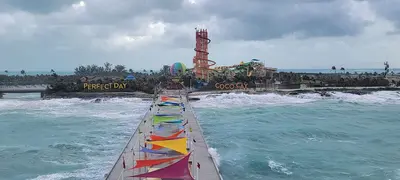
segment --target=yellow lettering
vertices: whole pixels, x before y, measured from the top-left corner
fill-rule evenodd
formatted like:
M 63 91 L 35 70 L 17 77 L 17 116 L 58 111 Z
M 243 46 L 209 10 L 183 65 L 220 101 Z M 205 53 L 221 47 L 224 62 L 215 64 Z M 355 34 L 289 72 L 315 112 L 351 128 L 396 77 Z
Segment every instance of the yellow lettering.
M 84 89 L 88 88 L 88 83 L 84 83 Z
M 91 89 L 96 89 L 96 85 L 95 84 L 91 84 Z
M 96 84 L 96 89 L 100 89 L 101 84 L 100 86 L 100 84 Z
M 101 90 L 104 90 L 104 84 L 101 84 L 100 87 Z
M 239 89 L 241 88 L 241 83 L 236 83 L 236 88 Z
M 105 84 L 104 87 L 106 90 L 110 89 L 111 84 L 110 86 L 110 84 Z
M 124 89 L 126 89 L 127 83 L 123 83 Z
M 235 89 L 235 85 L 234 84 L 230 84 L 229 87 L 231 89 Z
M 119 89 L 123 89 L 123 85 L 121 84 L 119 84 L 118 87 Z
M 216 83 L 215 86 L 216 89 L 219 89 L 219 83 Z
M 114 89 L 117 89 L 119 87 L 118 83 L 114 83 Z
M 224 87 L 226 89 L 230 88 L 229 87 L 229 84 L 225 84 Z

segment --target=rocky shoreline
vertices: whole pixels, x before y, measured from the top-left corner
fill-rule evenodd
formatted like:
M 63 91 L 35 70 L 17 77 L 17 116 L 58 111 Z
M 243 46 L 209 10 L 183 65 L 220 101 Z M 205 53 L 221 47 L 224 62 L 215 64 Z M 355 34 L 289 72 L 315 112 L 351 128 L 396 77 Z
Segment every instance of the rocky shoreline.
M 44 99 L 59 99 L 63 98 L 64 99 L 73 98 L 88 99 L 107 98 L 133 98 L 152 99 L 154 96 L 154 94 L 149 94 L 141 92 L 72 92 L 64 93 L 58 92 L 60 93 L 45 94 L 43 98 Z

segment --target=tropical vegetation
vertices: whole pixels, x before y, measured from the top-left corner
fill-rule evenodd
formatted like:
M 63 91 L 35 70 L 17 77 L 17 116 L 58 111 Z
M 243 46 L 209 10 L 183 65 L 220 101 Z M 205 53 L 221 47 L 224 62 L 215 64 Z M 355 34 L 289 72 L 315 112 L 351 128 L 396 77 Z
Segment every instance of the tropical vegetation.
M 214 71 L 211 75 L 209 80 L 206 84 L 204 79 L 195 78 L 195 74 L 189 70 L 178 77 L 172 77 L 169 73 L 169 67 L 165 66 L 158 71 L 148 70 L 143 70 L 139 72 L 128 69 L 123 65 L 116 65 L 114 66 L 110 63 L 106 62 L 101 66 L 93 64 L 93 65 L 80 66 L 74 69 L 74 75 L 58 75 L 56 71 L 51 69 L 48 74 L 34 75 L 36 76 L 28 75 L 25 70 L 21 70 L 20 75 L 9 75 L 7 70 L 4 71 L 7 75 L 0 75 L 0 85 L 23 85 L 46 84 L 50 85 L 48 91 L 49 93 L 62 92 L 81 92 L 85 91 L 83 87 L 86 80 L 90 83 L 99 83 L 103 84 L 110 83 L 126 83 L 128 88 L 117 90 L 113 89 L 112 91 L 140 91 L 148 93 L 153 93 L 156 86 L 167 87 L 179 87 L 183 85 L 187 87 L 195 87 L 201 90 L 214 90 L 214 83 L 221 83 L 244 82 L 248 83 L 250 87 L 268 87 L 269 84 L 274 84 L 279 83 L 281 87 L 292 88 L 296 88 L 301 84 L 305 84 L 311 87 L 339 86 L 343 87 L 358 86 L 387 86 L 391 84 L 400 86 L 400 77 L 396 76 L 393 71 L 389 73 L 389 64 L 385 61 L 385 71 L 382 73 L 348 73 L 344 67 L 340 67 L 338 72 L 336 66 L 331 67 L 332 73 L 325 74 L 323 73 L 304 73 L 282 72 L 271 74 L 267 73 L 263 76 L 248 76 L 248 69 L 238 68 L 233 74 L 226 70 L 218 72 Z M 136 80 L 130 80 L 124 79 L 130 74 L 134 76 Z M 177 81 L 183 83 L 175 83 Z

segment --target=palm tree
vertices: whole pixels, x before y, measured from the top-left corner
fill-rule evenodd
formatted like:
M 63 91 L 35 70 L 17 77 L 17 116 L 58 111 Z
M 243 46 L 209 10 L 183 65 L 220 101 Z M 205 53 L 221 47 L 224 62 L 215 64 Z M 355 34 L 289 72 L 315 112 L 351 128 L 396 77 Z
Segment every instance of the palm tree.
M 124 68 L 127 68 L 123 65 L 117 65 L 113 68 L 117 71 L 116 72 L 122 73 L 120 72 L 126 72 L 126 69 Z
M 21 75 L 25 75 L 26 74 L 25 70 L 21 70 L 20 74 L 21 72 Z
M 55 72 L 52 68 L 50 72 L 52 73 L 56 73 Z
M 7 70 L 3 71 L 7 74 L 10 72 Z
M 336 68 L 337 67 L 333 66 L 331 68 L 332 71 L 335 71 L 336 74 Z
M 345 69 L 346 68 L 342 67 L 341 66 L 340 71 L 342 71 L 342 73 L 345 73 Z
M 134 71 L 131 69 L 129 69 L 129 72 L 132 74 Z
M 385 70 L 384 75 L 385 79 L 386 77 L 389 72 L 389 70 L 390 66 L 388 62 L 386 62 L 388 61 L 384 62 Z
M 111 72 L 112 70 L 112 64 L 108 62 L 106 62 L 105 64 L 104 62 L 105 71 L 107 72 Z

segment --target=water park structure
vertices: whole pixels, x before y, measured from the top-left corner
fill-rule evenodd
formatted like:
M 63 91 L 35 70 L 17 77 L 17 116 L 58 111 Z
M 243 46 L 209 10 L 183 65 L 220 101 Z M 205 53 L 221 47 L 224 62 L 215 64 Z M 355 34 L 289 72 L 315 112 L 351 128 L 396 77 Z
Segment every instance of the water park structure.
M 253 76 L 258 77 L 266 76 L 267 73 L 273 73 L 278 70 L 275 68 L 265 67 L 265 64 L 261 62 L 257 59 L 253 59 L 249 62 L 241 62 L 240 64 L 228 66 L 216 66 L 216 62 L 208 58 L 209 53 L 208 50 L 208 46 L 211 42 L 210 38 L 208 37 L 208 33 L 207 29 L 196 29 L 196 47 L 193 49 L 196 53 L 193 59 L 194 66 L 192 70 L 194 73 L 196 78 L 204 80 L 208 83 L 213 76 L 223 75 L 229 78 L 233 78 L 237 74 L 244 74 L 249 77 Z M 212 66 L 215 66 L 213 69 Z
M 205 79 L 209 79 L 210 75 L 210 71 L 214 71 L 215 70 L 209 67 L 216 65 L 216 62 L 209 59 L 208 58 L 209 53 L 208 50 L 208 45 L 211 41 L 208 37 L 208 31 L 205 29 L 196 29 L 196 47 L 193 49 L 196 53 L 193 59 L 194 66 L 193 71 L 195 74 L 196 78 Z

